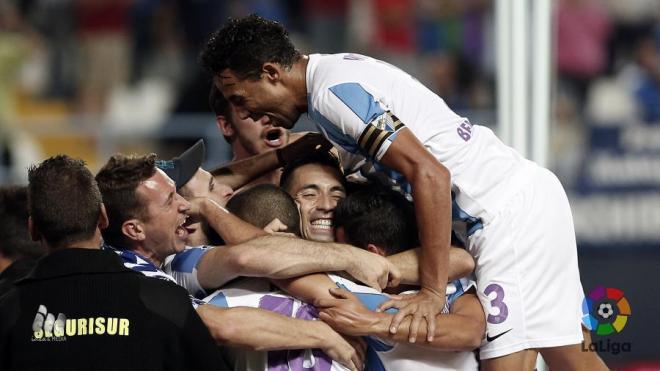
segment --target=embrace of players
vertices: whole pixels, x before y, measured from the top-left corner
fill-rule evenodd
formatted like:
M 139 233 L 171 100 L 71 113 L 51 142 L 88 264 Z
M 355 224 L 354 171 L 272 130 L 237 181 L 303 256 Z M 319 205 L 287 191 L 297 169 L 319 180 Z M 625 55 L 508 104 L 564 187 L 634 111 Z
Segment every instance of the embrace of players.
M 82 161 L 60 154 L 30 168 L 28 187 L 0 187 L 0 289 L 0 368 L 4 370 L 42 369 L 239 370 L 533 370 L 539 353 L 552 369 L 591 370 L 608 369 L 595 353 L 579 351 L 591 336 L 581 325 L 582 294 L 571 214 L 564 191 L 554 175 L 505 146 L 490 130 L 455 114 L 442 100 L 406 73 L 389 64 L 358 54 L 304 55 L 296 50 L 282 25 L 254 15 L 232 20 L 211 35 L 199 59 L 212 76 L 209 100 L 219 131 L 233 148 L 234 160 L 210 170 L 201 167 L 206 151 L 202 140 L 172 160 L 151 155 L 113 155 L 93 177 Z M 303 113 L 316 123 L 319 133 L 288 133 Z

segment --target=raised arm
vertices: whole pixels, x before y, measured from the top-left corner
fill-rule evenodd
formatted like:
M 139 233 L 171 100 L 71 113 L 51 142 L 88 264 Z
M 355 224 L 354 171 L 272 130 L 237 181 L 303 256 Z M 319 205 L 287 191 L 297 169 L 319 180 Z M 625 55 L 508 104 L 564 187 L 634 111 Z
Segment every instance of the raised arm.
M 421 248 L 416 248 L 396 254 L 388 256 L 387 259 L 401 271 L 401 284 L 412 285 L 419 285 L 419 261 L 421 254 Z M 474 260 L 470 254 L 462 248 L 452 246 L 449 250 L 449 256 L 448 279 L 451 280 L 462 278 L 470 274 L 475 269 L 475 264 Z
M 321 134 L 315 133 L 306 133 L 298 139 L 279 149 L 266 152 L 241 160 L 235 161 L 215 168 L 211 172 L 216 181 L 227 185 L 234 189 L 238 189 L 256 178 L 285 165 L 302 154 L 308 153 L 315 150 L 327 150 L 332 146 Z
M 289 349 L 306 349 L 317 348 L 322 350 L 331 358 L 352 370 L 362 370 L 362 366 L 364 357 L 360 350 L 355 348 L 326 324 L 321 321 L 314 321 L 290 318 L 280 314 L 260 309 L 247 307 L 222 308 L 208 304 L 200 306 L 197 311 L 217 343 L 230 346 L 245 347 L 253 350 L 262 351 Z
M 345 271 L 354 278 L 374 288 L 382 289 L 390 283 L 398 284 L 400 273 L 387 259 L 349 245 L 308 241 L 296 238 L 268 234 L 234 246 L 217 247 L 205 253 L 197 265 L 197 275 L 201 286 L 205 288 L 216 288 L 238 276 L 245 276 L 284 279 L 313 273 L 331 271 Z
M 410 340 L 415 341 L 422 319 L 426 319 L 429 334 L 427 340 L 431 342 L 435 329 L 435 319 L 444 306 L 446 285 L 447 284 L 451 225 L 451 193 L 450 173 L 423 145 L 407 127 L 398 131 L 397 136 L 381 159 L 382 164 L 403 174 L 411 185 L 421 244 L 420 274 L 421 288 L 418 294 L 405 297 L 403 300 L 390 301 L 387 306 L 399 308 L 399 313 L 394 316 L 390 328 L 392 332 L 396 333 L 403 319 L 412 314 L 409 330 Z

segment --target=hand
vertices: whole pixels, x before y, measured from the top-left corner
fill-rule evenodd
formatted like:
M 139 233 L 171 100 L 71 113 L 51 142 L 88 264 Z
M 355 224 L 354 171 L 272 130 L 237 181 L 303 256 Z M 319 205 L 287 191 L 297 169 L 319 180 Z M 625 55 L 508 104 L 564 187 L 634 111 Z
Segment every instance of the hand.
M 317 133 L 305 133 L 303 136 L 284 147 L 277 149 L 278 155 L 282 166 L 291 162 L 296 159 L 306 155 L 311 152 L 318 151 L 324 152 L 332 148 L 332 144 L 321 134 Z
M 279 232 L 283 232 L 287 231 L 288 227 L 277 218 L 275 218 L 264 227 L 263 230 L 270 234 L 274 234 Z
M 367 334 L 367 330 L 375 326 L 377 321 L 376 314 L 370 311 L 361 303 L 357 297 L 347 290 L 340 288 L 333 288 L 329 290 L 334 299 L 317 299 L 314 304 L 319 311 L 319 318 L 328 324 L 335 330 L 345 335 L 356 336 L 363 336 Z
M 401 274 L 397 267 L 392 264 L 389 260 L 379 255 L 355 247 L 351 247 L 352 255 L 350 259 L 350 267 L 345 271 L 350 275 L 361 282 L 379 291 L 389 286 L 394 287 L 399 285 Z
M 333 330 L 326 324 L 320 321 L 315 321 L 322 329 L 324 341 L 320 348 L 322 351 L 335 361 L 340 363 L 348 368 L 352 371 L 362 371 L 366 354 L 366 344 L 358 340 L 344 337 Z
M 441 313 L 445 303 L 445 296 L 439 293 L 423 287 L 417 294 L 405 295 L 401 295 L 399 298 L 393 299 L 381 304 L 377 311 L 383 311 L 390 308 L 396 308 L 399 310 L 392 320 L 390 327 L 390 333 L 395 334 L 404 318 L 410 315 L 413 317 L 410 325 L 408 337 L 410 344 L 415 342 L 422 319 L 425 319 L 427 324 L 427 342 L 433 341 L 433 336 L 435 332 L 435 318 L 437 314 Z

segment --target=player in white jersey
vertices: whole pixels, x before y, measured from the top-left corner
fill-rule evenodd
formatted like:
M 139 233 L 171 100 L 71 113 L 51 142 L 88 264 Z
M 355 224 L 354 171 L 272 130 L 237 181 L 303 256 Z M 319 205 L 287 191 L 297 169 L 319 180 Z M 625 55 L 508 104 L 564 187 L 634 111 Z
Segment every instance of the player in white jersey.
M 286 30 L 277 23 L 253 15 L 231 21 L 211 36 L 201 56 L 203 66 L 214 74 L 216 85 L 241 117 L 260 118 L 265 115 L 278 125 L 291 128 L 302 113 L 307 113 L 340 151 L 344 167 L 368 175 L 373 171 L 397 184 L 414 198 L 423 256 L 420 266 L 421 288 L 418 294 L 384 304 L 400 308 L 392 323 L 393 333 L 406 315 L 411 315 L 410 340 L 414 342 L 422 320 L 427 322 L 427 341 L 432 341 L 436 316 L 443 308 L 452 217 L 463 222 L 467 248 L 475 259 L 479 298 L 487 314 L 487 340 L 480 353 L 488 369 L 532 369 L 539 350 L 552 368 L 604 368 L 596 354 L 581 351 L 580 344 L 583 338 L 580 307 L 583 294 L 578 270 L 576 246 L 570 208 L 563 188 L 552 173 L 521 157 L 516 151 L 505 145 L 486 127 L 475 125 L 452 112 L 444 101 L 406 73 L 386 63 L 355 54 L 319 55 L 301 55 L 289 40 Z

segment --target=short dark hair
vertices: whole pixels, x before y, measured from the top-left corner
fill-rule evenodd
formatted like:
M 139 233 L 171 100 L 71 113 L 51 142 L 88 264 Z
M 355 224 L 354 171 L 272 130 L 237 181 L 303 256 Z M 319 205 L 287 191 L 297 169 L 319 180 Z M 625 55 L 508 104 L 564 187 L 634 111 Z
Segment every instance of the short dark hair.
M 259 228 L 263 228 L 274 219 L 277 218 L 288 227 L 288 232 L 300 235 L 300 216 L 295 201 L 290 195 L 280 188 L 271 184 L 260 184 L 247 189 L 233 196 L 226 205 L 228 210 L 245 221 Z
M 413 248 L 419 245 L 419 241 L 416 224 L 413 204 L 405 198 L 402 194 L 384 186 L 374 185 L 373 187 L 362 189 L 350 194 L 344 199 L 339 202 L 334 212 L 334 224 L 335 228 L 343 227 L 347 242 L 358 247 L 365 248 L 371 243 L 383 248 L 388 256 L 393 254 Z
M 122 232 L 122 226 L 125 221 L 135 218 L 146 220 L 147 216 L 147 205 L 139 196 L 136 190 L 141 182 L 153 176 L 156 172 L 155 159 L 157 155 L 153 154 L 138 156 L 118 154 L 111 157 L 95 176 L 101 192 L 108 216 L 109 226 L 102 231 L 105 242 L 118 248 L 124 248 L 127 241 Z
M 29 213 L 35 227 L 50 247 L 59 248 L 92 238 L 97 228 L 101 211 L 102 199 L 96 182 L 93 176 L 86 166 L 84 161 L 64 155 L 58 155 L 47 159 L 38 165 L 30 167 L 28 171 L 28 195 Z
M 37 258 L 46 252 L 39 243 L 32 241 L 28 228 L 28 220 L 29 216 L 28 205 L 28 194 L 26 186 L 0 186 L 0 253 L 7 258 L 16 259 L 23 257 Z
M 223 116 L 233 127 L 233 118 L 231 114 L 229 102 L 225 99 L 223 95 L 212 81 L 209 96 L 209 103 L 210 107 L 213 111 L 216 117 L 219 116 Z M 234 139 L 230 137 L 223 134 L 224 139 L 227 143 L 231 144 Z
M 314 151 L 287 164 L 284 168 L 280 178 L 280 187 L 289 193 L 294 173 L 299 167 L 310 164 L 316 164 L 329 167 L 333 169 L 344 187 L 346 187 L 346 183 L 339 160 L 334 154 L 328 151 Z
M 280 23 L 263 18 L 255 14 L 240 18 L 230 18 L 223 27 L 212 33 L 200 55 L 201 66 L 214 75 L 228 68 L 235 72 L 240 78 L 259 79 L 263 64 L 267 62 L 277 63 L 286 68 L 290 68 L 301 56 L 300 52 L 295 48 L 288 36 L 288 32 Z

